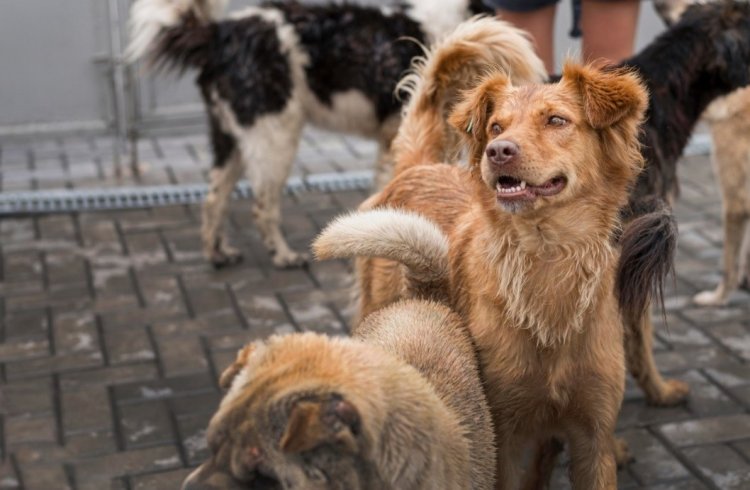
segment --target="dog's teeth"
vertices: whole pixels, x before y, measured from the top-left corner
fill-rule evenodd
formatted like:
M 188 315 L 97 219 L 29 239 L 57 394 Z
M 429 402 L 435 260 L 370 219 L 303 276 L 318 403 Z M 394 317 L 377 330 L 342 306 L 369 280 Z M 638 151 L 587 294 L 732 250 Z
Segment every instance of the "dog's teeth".
M 520 188 L 521 190 L 525 189 L 527 185 L 525 181 L 521 181 Z

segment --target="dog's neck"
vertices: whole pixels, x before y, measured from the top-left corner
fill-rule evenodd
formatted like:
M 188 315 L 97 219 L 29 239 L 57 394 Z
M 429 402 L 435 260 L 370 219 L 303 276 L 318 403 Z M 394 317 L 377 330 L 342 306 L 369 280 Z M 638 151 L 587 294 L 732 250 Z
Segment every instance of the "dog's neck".
M 603 208 L 591 203 L 576 202 L 530 215 L 512 215 L 495 211 L 496 223 L 482 240 L 496 271 L 497 279 L 486 292 L 504 303 L 507 316 L 517 328 L 527 329 L 539 345 L 547 347 L 559 346 L 569 341 L 577 333 L 581 332 L 600 306 L 601 299 L 611 296 L 611 276 L 617 257 L 612 241 L 612 235 L 617 224 L 617 206 L 610 204 Z

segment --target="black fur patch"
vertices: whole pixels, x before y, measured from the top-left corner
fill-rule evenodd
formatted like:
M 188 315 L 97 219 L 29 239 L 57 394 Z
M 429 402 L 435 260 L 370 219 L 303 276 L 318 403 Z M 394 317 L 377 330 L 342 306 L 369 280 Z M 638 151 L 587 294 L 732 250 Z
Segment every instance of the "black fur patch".
M 750 3 L 725 1 L 690 7 L 676 25 L 663 34 L 636 56 L 621 65 L 636 69 L 649 88 L 650 96 L 649 108 L 642 138 L 643 150 L 647 165 L 631 195 L 631 206 L 648 195 L 657 195 L 665 198 L 677 192 L 676 164 L 703 110 L 716 98 L 750 83 Z
M 377 117 L 382 121 L 399 110 L 401 103 L 394 94 L 397 83 L 409 68 L 413 57 L 423 54 L 419 45 L 408 38 L 424 43 L 426 38 L 418 23 L 401 13 L 386 16 L 376 8 L 343 4 L 339 5 L 303 5 L 297 2 L 272 2 L 263 5 L 281 10 L 288 22 L 294 25 L 303 49 L 309 54 L 310 63 L 306 70 L 308 85 L 319 100 L 330 106 L 334 94 L 354 89 L 363 93 L 375 105 Z
M 223 21 L 214 25 L 214 33 L 210 57 L 203 66 L 197 81 L 205 95 L 213 88 L 223 100 L 228 101 L 240 124 L 250 127 L 260 115 L 283 111 L 292 93 L 292 81 L 289 61 L 282 49 L 275 25 L 253 16 L 244 19 Z
M 223 167 L 231 156 L 236 147 L 236 142 L 234 137 L 223 131 L 217 118 L 209 111 L 208 116 L 211 142 L 214 158 L 213 166 L 217 167 Z

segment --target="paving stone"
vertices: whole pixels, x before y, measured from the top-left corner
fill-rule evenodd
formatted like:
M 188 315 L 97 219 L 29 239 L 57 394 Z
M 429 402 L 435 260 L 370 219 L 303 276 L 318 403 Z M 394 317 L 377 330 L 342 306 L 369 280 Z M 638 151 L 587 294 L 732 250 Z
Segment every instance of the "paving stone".
M 169 443 L 174 441 L 174 436 L 168 408 L 163 402 L 151 402 L 125 405 L 119 408 L 119 419 L 122 433 L 127 448 L 148 446 Z
M 181 484 L 185 480 L 192 470 L 186 469 L 179 469 L 159 473 L 134 477 L 130 481 L 130 488 L 133 490 L 159 490 L 180 488 Z
M 750 414 L 738 414 L 725 416 L 706 418 L 662 425 L 659 430 L 674 444 L 678 446 L 686 446 L 717 443 L 750 438 Z
M 208 455 L 204 431 L 222 396 L 216 379 L 243 344 L 269 335 L 314 330 L 342 336 L 353 312 L 350 300 L 351 266 L 347 261 L 314 262 L 306 269 L 278 270 L 273 267 L 250 212 L 251 201 L 237 199 L 229 204 L 229 237 L 246 254 L 243 264 L 217 272 L 204 261 L 200 239 L 200 205 L 0 219 L 0 489 L 41 488 L 109 489 L 118 490 L 178 488 L 190 469 Z M 620 489 L 683 490 L 745 488 L 750 458 L 750 382 L 748 340 L 750 336 L 750 295 L 736 293 L 727 308 L 701 308 L 690 301 L 698 290 L 714 286 L 720 277 L 721 240 L 720 201 L 706 157 L 691 157 L 679 165 L 684 192 L 675 209 L 681 232 L 674 283 L 667 284 L 667 325 L 654 309 L 656 361 L 665 373 L 689 382 L 693 393 L 687 404 L 670 408 L 650 407 L 630 378 L 618 424 L 636 460 L 617 473 Z M 103 187 L 204 180 L 210 157 L 206 135 L 172 135 L 141 141 L 141 152 L 148 164 L 140 184 L 127 171 L 119 183 L 112 178 L 111 138 L 62 138 L 58 141 L 29 142 L 9 147 L 2 141 L 2 190 L 59 185 Z M 305 193 L 283 198 L 283 228 L 291 245 L 302 251 L 331 218 L 358 205 L 369 194 L 361 190 L 331 193 Z M 312 130 L 305 132 L 295 173 L 372 168 L 376 146 L 373 142 Z M 551 488 L 570 488 L 564 458 Z M 36 169 L 28 168 L 29 157 L 37 158 Z
M 710 480 L 721 490 L 737 490 L 750 488 L 750 464 L 738 454 L 727 446 L 719 445 L 713 445 L 693 448 L 686 450 L 685 454 L 700 470 Z
M 618 434 L 626 440 L 631 454 L 636 455 L 635 460 L 628 465 L 628 469 L 634 473 L 643 484 L 654 484 L 660 481 L 682 479 L 690 476 L 690 472 L 682 464 L 661 442 L 647 431 L 642 429 L 634 429 Z
M 63 425 L 66 435 L 84 432 L 91 432 L 110 428 L 112 422 L 109 398 L 106 387 L 86 387 L 81 389 L 71 390 L 64 390 L 61 396 L 61 405 Z

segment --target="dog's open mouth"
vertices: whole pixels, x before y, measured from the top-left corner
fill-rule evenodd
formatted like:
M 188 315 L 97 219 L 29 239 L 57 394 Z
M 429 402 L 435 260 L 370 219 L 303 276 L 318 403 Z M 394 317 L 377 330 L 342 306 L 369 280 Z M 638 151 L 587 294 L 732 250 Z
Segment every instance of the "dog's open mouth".
M 504 200 L 530 200 L 540 196 L 551 196 L 557 194 L 563 190 L 567 183 L 567 179 L 563 176 L 559 176 L 551 179 L 539 185 L 532 185 L 527 182 L 511 176 L 500 176 L 496 184 L 497 198 Z

